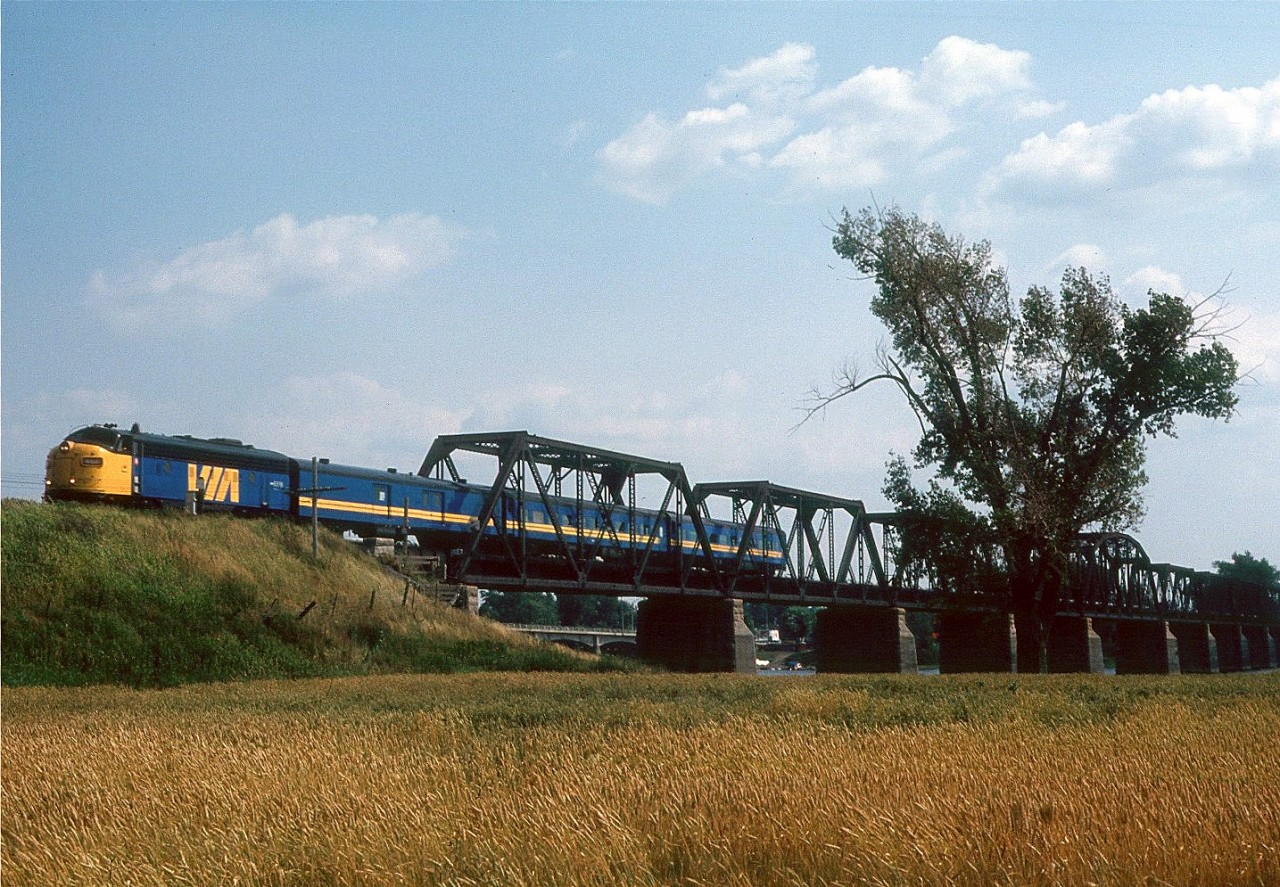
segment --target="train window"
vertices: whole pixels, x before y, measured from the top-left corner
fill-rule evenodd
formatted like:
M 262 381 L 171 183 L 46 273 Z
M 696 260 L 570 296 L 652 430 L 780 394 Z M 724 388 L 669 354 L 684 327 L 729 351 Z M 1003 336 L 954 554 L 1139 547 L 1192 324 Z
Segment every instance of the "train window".
M 389 486 L 384 484 L 373 484 L 374 501 L 379 504 L 386 504 L 389 500 Z

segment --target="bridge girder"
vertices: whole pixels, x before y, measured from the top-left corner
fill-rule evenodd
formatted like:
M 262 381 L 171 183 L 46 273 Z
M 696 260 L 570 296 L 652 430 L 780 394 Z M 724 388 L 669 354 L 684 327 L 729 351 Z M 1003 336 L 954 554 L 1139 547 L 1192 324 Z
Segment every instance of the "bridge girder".
M 439 436 L 427 454 L 417 474 L 461 481 L 452 456 L 460 450 L 494 458 L 498 464 L 479 512 L 477 525 L 456 566 L 457 576 L 492 587 L 515 585 L 531 590 L 549 582 L 566 589 L 592 593 L 599 586 L 625 589 L 622 594 L 641 594 L 650 587 L 723 591 L 723 586 L 703 517 L 692 505 L 692 491 L 682 465 L 533 435 L 524 430 L 494 433 Z M 641 510 L 658 518 L 637 534 L 636 479 L 645 476 L 659 477 L 665 484 L 660 507 Z M 556 540 L 552 554 L 543 547 L 532 553 L 525 505 L 529 502 L 540 502 Z M 660 544 L 671 535 L 683 541 L 686 525 L 693 530 L 695 550 L 686 552 L 683 544 L 672 546 L 672 557 L 665 556 Z M 586 526 L 587 514 L 599 521 L 599 526 Z
M 896 606 L 912 609 L 1003 610 L 1009 601 L 995 590 L 979 588 L 948 592 L 930 585 L 934 569 L 911 552 L 909 515 L 867 512 L 861 502 L 755 480 L 690 485 L 681 463 L 661 461 L 532 435 L 525 431 L 440 436 L 432 445 L 417 474 L 463 482 L 452 457 L 460 451 L 493 458 L 497 464 L 471 533 L 452 567 L 451 577 L 494 590 L 649 596 L 680 594 L 815 605 Z M 1280 625 L 1280 594 L 1256 585 L 1151 560 L 1136 539 L 1124 533 L 1082 533 L 1069 557 L 1070 584 L 1059 609 L 1063 615 Z M 716 558 L 708 531 L 709 499 L 728 498 L 736 522 L 745 526 L 735 556 Z M 786 565 L 778 575 L 762 570 L 751 558 L 749 541 L 757 528 L 776 531 L 786 543 Z M 660 507 L 643 509 L 660 517 L 644 533 L 636 533 L 636 479 L 656 476 L 665 484 Z M 525 503 L 541 503 L 555 542 L 531 552 Z M 692 551 L 682 543 L 663 553 L 659 525 L 683 541 L 685 526 L 694 531 Z M 600 514 L 602 526 L 589 528 L 582 523 L 587 505 Z M 570 504 L 568 521 L 558 505 Z
M 735 591 L 750 559 L 752 533 L 758 528 L 775 534 L 784 541 L 785 574 L 775 583 L 766 575 L 763 590 L 767 598 L 775 585 L 781 593 L 807 598 L 811 590 L 822 596 L 836 597 L 842 589 L 853 592 L 855 586 L 890 586 L 866 509 L 861 501 L 783 486 L 766 481 L 735 481 L 697 484 L 692 490 L 697 507 L 708 513 L 708 500 L 714 497 L 729 499 L 734 521 L 745 526 L 732 568 L 727 571 L 729 592 Z M 837 531 L 838 517 L 848 523 Z

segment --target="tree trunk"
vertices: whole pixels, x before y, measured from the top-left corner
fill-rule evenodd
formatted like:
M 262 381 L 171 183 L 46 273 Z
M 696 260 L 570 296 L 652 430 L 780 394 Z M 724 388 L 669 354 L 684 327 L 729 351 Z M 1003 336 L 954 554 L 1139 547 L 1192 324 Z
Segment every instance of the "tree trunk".
M 1017 673 L 1047 673 L 1047 632 L 1044 624 L 1039 615 L 1035 599 L 1028 602 L 1015 605 L 1014 614 L 1017 648 Z
M 1066 575 L 1065 557 L 1043 552 L 1036 562 L 1024 562 L 1010 578 L 1017 642 L 1017 667 L 1019 673 L 1048 673 L 1049 630 L 1056 616 Z

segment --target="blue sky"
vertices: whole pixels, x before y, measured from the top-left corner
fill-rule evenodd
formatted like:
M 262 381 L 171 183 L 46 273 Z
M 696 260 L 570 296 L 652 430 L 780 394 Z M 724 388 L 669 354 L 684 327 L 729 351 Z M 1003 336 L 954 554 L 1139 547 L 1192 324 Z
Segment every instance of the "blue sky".
M 890 391 L 869 391 L 795 430 L 806 392 L 849 358 L 870 366 L 883 333 L 866 309 L 869 290 L 831 251 L 829 224 L 842 207 L 895 203 L 995 247 L 1016 291 L 1056 283 L 1067 263 L 1103 272 L 1133 305 L 1152 287 L 1198 297 L 1229 283 L 1230 343 L 1252 375 L 1231 423 L 1181 422 L 1179 439 L 1150 445 L 1147 519 L 1135 532 L 1153 558 L 1202 568 L 1238 549 L 1280 558 L 1280 4 L 836 4 L 3 4 L 2 402 L 4 495 L 38 495 L 44 452 L 72 427 L 97 421 L 136 422 L 155 432 L 230 436 L 302 456 L 414 470 L 436 434 L 513 428 L 684 463 L 693 482 L 755 478 L 862 499 L 879 509 L 885 460 L 914 445 L 914 421 Z

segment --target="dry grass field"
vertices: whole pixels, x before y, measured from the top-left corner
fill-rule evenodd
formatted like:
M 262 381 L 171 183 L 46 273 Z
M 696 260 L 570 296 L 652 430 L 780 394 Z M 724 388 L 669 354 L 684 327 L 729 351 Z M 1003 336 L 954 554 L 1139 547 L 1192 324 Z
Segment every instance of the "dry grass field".
M 2 875 L 5 886 L 90 884 L 893 885 L 1280 885 L 1280 675 L 1191 678 L 1020 677 L 751 679 L 729 676 L 481 675 L 374 677 L 201 685 L 162 690 L 20 688 L 3 691 Z
M 380 673 L 504 670 L 592 670 L 621 667 L 619 663 L 581 657 L 437 603 L 387 573 L 378 562 L 331 532 L 320 533 L 320 560 L 312 559 L 309 527 L 278 520 L 247 520 L 226 515 L 187 516 L 173 511 L 139 511 L 69 503 L 49 504 L 3 500 L 0 548 L 0 627 L 4 640 L 0 678 L 6 686 L 104 684 L 155 687 L 189 682 Z

